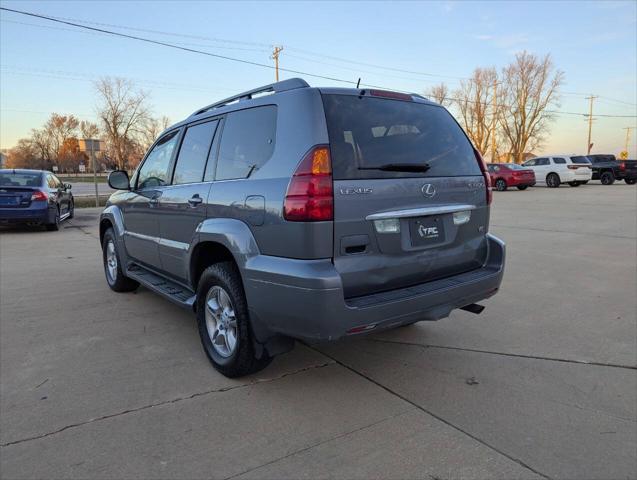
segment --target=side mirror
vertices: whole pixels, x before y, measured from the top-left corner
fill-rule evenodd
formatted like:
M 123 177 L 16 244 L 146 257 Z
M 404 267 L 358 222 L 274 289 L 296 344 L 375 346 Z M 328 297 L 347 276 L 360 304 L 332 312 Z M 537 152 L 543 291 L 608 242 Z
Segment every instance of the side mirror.
M 112 188 L 118 190 L 130 190 L 130 181 L 127 172 L 121 170 L 117 170 L 111 172 L 108 177 L 108 185 Z
M 69 183 L 65 183 L 64 182 L 63 187 L 66 190 L 70 190 L 72 189 L 72 185 Z

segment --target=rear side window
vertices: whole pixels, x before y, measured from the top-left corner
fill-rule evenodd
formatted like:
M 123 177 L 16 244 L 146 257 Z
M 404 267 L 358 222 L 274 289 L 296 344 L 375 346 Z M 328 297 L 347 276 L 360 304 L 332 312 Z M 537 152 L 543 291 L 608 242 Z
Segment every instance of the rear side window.
M 42 178 L 42 174 L 34 172 L 0 172 L 0 186 L 14 186 L 18 187 L 25 186 L 37 187 L 41 186 Z
M 566 159 L 564 158 L 558 157 L 554 157 L 553 160 L 554 163 L 557 164 L 566 164 Z
M 569 157 L 571 158 L 571 162 L 577 164 L 589 164 L 591 163 L 587 156 L 574 156 L 573 157 Z
M 218 121 L 213 121 L 192 126 L 187 129 L 178 156 L 173 179 L 173 184 L 182 184 L 200 182 L 202 181 L 210 148 Z
M 537 166 L 543 166 L 550 165 L 550 162 L 548 158 L 537 158 L 534 165 Z
M 178 137 L 178 131 L 173 131 L 160 139 L 147 156 L 139 172 L 137 186 L 139 189 L 163 186 L 168 183 L 168 168 L 176 146 Z
M 233 112 L 227 115 L 223 129 L 220 146 L 215 178 L 219 180 L 246 178 L 253 172 L 260 168 L 269 160 L 273 153 L 275 144 L 277 111 L 275 106 L 266 106 Z
M 334 179 L 384 178 L 436 176 L 459 176 L 482 175 L 471 144 L 451 115 L 442 107 L 419 103 L 358 96 L 323 94 L 323 100 L 330 142 Z M 389 171 L 378 169 L 389 164 L 410 165 L 429 165 L 429 170 L 422 172 Z

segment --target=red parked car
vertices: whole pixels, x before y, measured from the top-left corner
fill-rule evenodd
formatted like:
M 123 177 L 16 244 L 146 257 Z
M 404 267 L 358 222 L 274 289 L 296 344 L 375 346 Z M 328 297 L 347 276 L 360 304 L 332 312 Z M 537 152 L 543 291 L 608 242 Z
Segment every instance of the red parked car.
M 516 187 L 520 190 L 525 190 L 527 187 L 535 185 L 536 181 L 534 171 L 516 164 L 510 163 L 492 163 L 488 165 L 488 170 L 491 179 L 491 183 L 496 190 L 500 191 L 504 191 L 509 187 Z

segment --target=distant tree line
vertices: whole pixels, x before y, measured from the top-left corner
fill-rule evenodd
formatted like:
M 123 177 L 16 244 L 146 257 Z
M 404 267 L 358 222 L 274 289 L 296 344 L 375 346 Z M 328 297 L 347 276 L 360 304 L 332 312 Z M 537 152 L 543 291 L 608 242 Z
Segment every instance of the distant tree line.
M 80 150 L 79 140 L 85 138 L 96 138 L 102 140 L 103 149 L 97 156 L 98 170 L 107 169 L 134 169 L 155 139 L 169 124 L 169 119 L 165 117 L 157 118 L 153 116 L 147 93 L 137 88 L 132 81 L 120 78 L 102 78 L 94 84 L 97 97 L 97 123 L 81 121 L 73 115 L 63 115 L 53 112 L 41 128 L 33 129 L 28 137 L 18 140 L 16 146 L 7 152 L 7 168 L 28 168 L 52 170 L 55 165 L 60 173 L 78 173 L 81 164 L 85 164 L 87 172 L 91 170 L 88 156 Z
M 427 96 L 450 109 L 456 117 L 484 158 L 490 160 L 493 153 L 491 147 L 495 146 L 495 158 L 520 163 L 525 159 L 525 154 L 540 147 L 545 139 L 554 116 L 550 107 L 559 105 L 559 89 L 564 79 L 563 72 L 556 70 L 549 54 L 541 58 L 526 51 L 516 54 L 514 61 L 499 71 L 495 68 L 476 68 L 471 78 L 460 82 L 460 87 L 451 93 L 446 84 L 442 83 L 431 88 L 426 92 Z

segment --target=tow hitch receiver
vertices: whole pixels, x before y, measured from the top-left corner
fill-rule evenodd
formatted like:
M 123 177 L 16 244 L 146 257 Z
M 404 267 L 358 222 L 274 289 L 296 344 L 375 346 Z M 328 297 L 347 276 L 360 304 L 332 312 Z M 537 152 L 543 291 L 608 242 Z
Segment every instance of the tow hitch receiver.
M 485 308 L 484 306 L 474 303 L 468 305 L 466 305 L 460 308 L 463 310 L 476 314 L 480 314 Z

